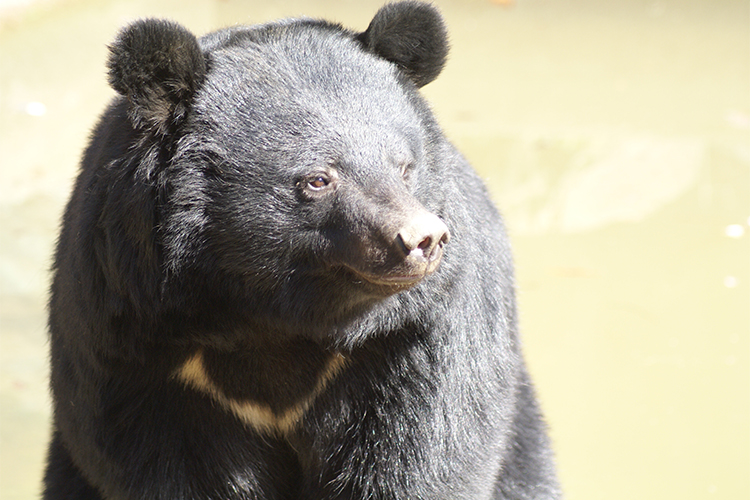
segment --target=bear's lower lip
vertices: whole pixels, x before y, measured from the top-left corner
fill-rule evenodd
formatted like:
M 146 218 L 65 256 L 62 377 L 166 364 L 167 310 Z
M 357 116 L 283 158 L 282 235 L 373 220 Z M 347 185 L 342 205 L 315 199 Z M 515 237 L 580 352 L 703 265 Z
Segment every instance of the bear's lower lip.
M 436 270 L 440 263 L 442 254 L 441 247 L 430 260 L 421 262 L 415 265 L 398 266 L 402 269 L 394 269 L 395 273 L 391 274 L 387 273 L 374 273 L 359 269 L 355 266 L 344 263 L 339 264 L 358 278 L 367 283 L 381 287 L 385 287 L 387 293 L 396 293 L 409 288 L 417 284 Z
M 370 283 L 378 285 L 395 286 L 410 287 L 421 281 L 424 277 L 424 275 L 412 276 L 368 276 L 358 272 L 358 275 Z
M 351 273 L 362 281 L 372 285 L 385 288 L 387 292 L 396 293 L 412 287 L 422 281 L 431 272 L 427 272 L 420 274 L 415 274 L 407 275 L 403 274 L 395 275 L 376 275 L 358 270 L 348 266 L 345 266 Z

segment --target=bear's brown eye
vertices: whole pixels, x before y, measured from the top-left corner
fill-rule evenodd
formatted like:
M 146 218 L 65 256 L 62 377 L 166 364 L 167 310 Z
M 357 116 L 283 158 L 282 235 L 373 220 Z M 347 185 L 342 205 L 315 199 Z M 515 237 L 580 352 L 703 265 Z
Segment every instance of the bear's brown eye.
M 303 199 L 311 200 L 318 199 L 333 192 L 337 186 L 338 180 L 338 175 L 335 169 L 331 168 L 324 170 L 316 170 L 305 175 L 297 181 L 296 186 L 299 193 Z
M 320 175 L 321 176 L 316 176 L 308 180 L 308 186 L 315 190 L 323 189 L 329 184 L 329 180 L 324 176 Z

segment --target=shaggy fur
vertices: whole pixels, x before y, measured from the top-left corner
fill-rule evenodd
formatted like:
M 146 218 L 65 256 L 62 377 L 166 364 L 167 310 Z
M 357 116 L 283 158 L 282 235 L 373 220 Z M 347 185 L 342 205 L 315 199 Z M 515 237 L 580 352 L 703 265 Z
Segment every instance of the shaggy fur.
M 442 133 L 417 89 L 437 77 L 448 54 L 441 16 L 429 5 L 409 1 L 384 6 L 362 34 L 322 21 L 301 19 L 223 30 L 198 39 L 177 24 L 151 19 L 128 26 L 111 46 L 110 83 L 119 93 L 95 128 L 64 218 L 55 258 L 49 317 L 54 424 L 45 480 L 45 500 L 272 499 L 553 499 L 559 496 L 546 434 L 521 357 L 517 332 L 511 253 L 501 220 L 479 178 Z

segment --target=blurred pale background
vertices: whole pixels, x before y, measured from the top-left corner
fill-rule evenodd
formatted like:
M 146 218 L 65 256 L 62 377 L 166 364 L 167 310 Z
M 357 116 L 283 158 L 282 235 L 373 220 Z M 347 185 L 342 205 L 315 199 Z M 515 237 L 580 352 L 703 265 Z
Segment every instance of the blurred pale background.
M 746 0 L 438 0 L 452 36 L 452 55 L 442 76 L 424 89 L 449 137 L 463 150 L 488 183 L 509 224 L 514 245 L 525 350 L 551 430 L 567 499 L 750 499 L 750 3 Z M 0 498 L 8 500 L 37 498 L 50 418 L 46 381 L 45 299 L 50 259 L 59 218 L 91 126 L 113 93 L 105 83 L 106 46 L 123 24 L 140 17 L 163 16 L 177 20 L 199 34 L 223 26 L 300 15 L 329 18 L 363 30 L 382 1 L 97 0 L 0 1 Z

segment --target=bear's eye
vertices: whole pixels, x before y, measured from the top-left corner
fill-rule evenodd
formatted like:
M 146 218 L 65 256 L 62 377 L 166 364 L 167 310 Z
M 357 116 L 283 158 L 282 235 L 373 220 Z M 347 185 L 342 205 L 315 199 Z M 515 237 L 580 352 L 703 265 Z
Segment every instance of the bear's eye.
M 304 177 L 297 182 L 297 187 L 303 198 L 310 200 L 314 199 L 333 191 L 336 185 L 337 178 L 336 171 L 332 170 L 327 172 L 320 172 L 312 173 Z
M 325 188 L 330 182 L 328 178 L 322 175 L 318 175 L 307 180 L 308 186 L 314 190 L 319 190 Z

